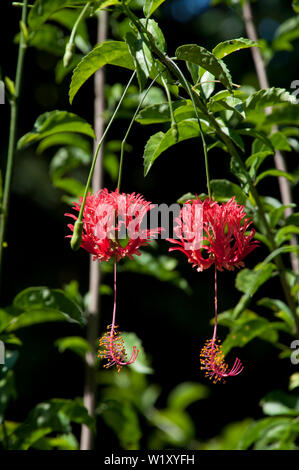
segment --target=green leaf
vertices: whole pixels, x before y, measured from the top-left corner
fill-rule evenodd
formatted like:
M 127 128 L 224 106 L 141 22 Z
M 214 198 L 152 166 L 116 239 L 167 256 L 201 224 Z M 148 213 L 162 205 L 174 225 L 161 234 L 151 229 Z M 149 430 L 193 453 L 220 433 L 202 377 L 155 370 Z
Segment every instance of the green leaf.
M 43 139 L 39 144 L 36 150 L 37 154 L 42 154 L 44 151 L 53 146 L 67 146 L 67 145 L 81 149 L 85 152 L 91 154 L 91 147 L 90 143 L 86 138 L 79 134 L 75 134 L 70 132 L 63 132 L 51 135 Z
M 261 400 L 261 404 L 263 409 L 264 414 L 271 416 L 280 415 L 290 415 L 299 416 L 299 397 L 293 395 L 287 394 L 281 391 L 272 391 Z
M 13 302 L 13 306 L 23 312 L 25 312 L 14 318 L 7 329 L 7 331 L 13 331 L 19 328 L 32 325 L 33 324 L 51 321 L 68 321 L 83 324 L 83 314 L 80 308 L 72 300 L 67 297 L 63 291 L 55 289 L 50 289 L 46 287 L 30 287 L 20 292 L 15 298 Z
M 256 92 L 251 95 L 247 99 L 244 104 L 244 108 L 246 112 L 252 110 L 257 111 L 269 107 L 273 106 L 277 104 L 287 103 L 296 104 L 296 98 L 292 95 L 285 89 L 272 87 L 265 90 L 263 89 Z
M 131 260 L 124 260 L 124 263 L 119 268 L 119 272 L 134 272 L 143 275 L 151 276 L 162 282 L 168 282 L 183 290 L 187 293 L 190 293 L 190 287 L 187 282 L 176 269 L 178 263 L 176 258 L 163 255 L 155 256 L 148 252 L 143 251 L 141 255 Z
M 142 436 L 137 413 L 132 405 L 127 401 L 106 400 L 102 402 L 102 407 L 100 407 L 98 411 L 105 422 L 114 432 L 118 438 L 120 445 L 122 449 L 139 450 L 139 442 Z
M 299 235 L 299 227 L 298 227 L 294 225 L 288 225 L 281 228 L 276 232 L 275 237 L 275 241 L 277 245 L 278 246 L 279 246 L 286 241 L 291 239 L 292 235 L 295 234 Z
M 270 322 L 263 318 L 258 318 L 249 320 L 243 323 L 237 325 L 233 327 L 223 343 L 223 351 L 225 355 L 233 348 L 238 347 L 243 347 L 254 338 L 262 336 L 263 339 L 272 342 L 278 341 L 278 335 L 275 329 L 275 324 L 272 325 Z
M 134 70 L 135 66 L 126 43 L 121 41 L 114 41 L 108 40 L 98 45 L 87 55 L 83 58 L 74 70 L 70 86 L 69 95 L 70 103 L 72 103 L 75 96 L 78 91 L 85 82 L 91 76 L 102 67 L 107 64 L 119 66 L 132 70 Z
M 177 139 L 173 136 L 172 129 L 170 129 L 165 133 L 159 132 L 151 136 L 146 145 L 143 156 L 144 160 L 144 175 L 146 176 L 151 168 L 155 160 L 166 150 L 170 147 L 178 142 L 197 137 L 200 135 L 199 131 L 199 127 L 197 119 L 190 119 L 179 122 L 177 126 L 178 130 L 178 137 Z M 201 120 L 202 127 L 204 132 L 208 129 L 208 125 L 205 121 Z
M 273 177 L 284 177 L 290 181 L 292 182 L 295 179 L 290 174 L 284 171 L 279 170 L 275 169 L 271 169 L 263 172 L 257 176 L 255 183 L 256 184 L 266 177 L 272 176 Z
M 99 4 L 99 5 L 96 10 L 96 12 L 97 12 L 105 8 L 116 5 L 121 5 L 121 2 L 118 0 L 98 0 L 97 4 Z
M 9 404 L 10 400 L 16 398 L 16 391 L 14 377 L 13 372 L 12 370 L 8 370 L 4 375 L 2 371 L 2 373 L 0 377 L 0 397 L 1 395 L 0 404 L 0 426 L 3 422 L 4 418 L 6 409 Z
M 61 57 L 64 53 L 65 48 L 67 40 L 63 33 L 61 29 L 55 25 L 49 24 L 45 24 L 42 28 L 29 35 L 28 45 L 39 50 L 45 51 L 56 56 Z
M 131 56 L 134 62 L 137 74 L 140 90 L 141 91 L 143 90 L 146 84 L 147 80 L 150 75 L 151 70 L 153 66 L 153 60 L 152 55 L 150 50 L 144 41 L 139 37 L 132 32 L 128 32 L 125 37 L 126 42 L 128 46 Z
M 146 29 L 149 35 L 150 34 L 151 35 L 155 43 L 155 44 L 159 50 L 165 53 L 166 51 L 166 43 L 164 35 L 158 24 L 155 20 L 151 19 L 147 20 L 148 19 L 141 19 L 140 21 Z M 139 39 L 141 39 L 140 35 L 138 35 Z
M 279 430 L 280 436 L 282 436 L 281 432 L 286 426 L 287 428 L 292 425 L 293 421 L 290 417 L 269 417 L 262 420 L 256 422 L 252 424 L 241 438 L 239 442 L 238 449 L 243 450 L 247 449 L 252 446 L 254 442 L 268 434 L 269 432 L 273 432 L 277 429 Z
M 207 398 L 209 392 L 207 387 L 198 383 L 192 382 L 184 382 L 175 387 L 170 393 L 168 397 L 167 404 L 169 408 L 183 411 L 190 405 L 195 402 L 202 399 Z
M 130 358 L 134 345 L 139 351 L 138 357 L 135 362 L 130 365 L 130 368 L 139 373 L 144 374 L 152 374 L 153 370 L 150 366 L 140 339 L 139 339 L 135 333 L 122 332 L 122 336 L 124 341 L 124 344 L 128 359 Z
M 288 325 L 291 330 L 292 331 L 295 325 L 294 318 L 292 312 L 288 306 L 282 301 L 278 299 L 267 298 L 263 298 L 258 301 L 258 305 L 260 305 L 268 308 L 274 311 L 275 312 L 275 316 L 281 319 Z
M 234 52 L 242 49 L 251 47 L 258 46 L 258 43 L 255 42 L 248 39 L 242 38 L 238 38 L 236 39 L 228 40 L 220 43 L 212 50 L 213 54 L 219 59 L 221 59 Z
M 56 111 L 47 112 L 39 116 L 35 123 L 32 131 L 24 135 L 18 142 L 18 149 L 22 148 L 57 133 L 73 132 L 83 134 L 93 138 L 95 137 L 94 132 L 90 124 L 80 117 L 75 114 L 63 111 L 54 110 Z
M 299 0 L 293 0 L 292 5 L 293 8 L 296 13 L 299 13 Z
M 143 8 L 144 14 L 148 19 L 155 11 L 165 0 L 145 0 L 145 4 Z
M 209 72 L 217 78 L 228 90 L 232 90 L 232 80 L 229 72 L 225 64 L 220 60 L 213 54 L 204 48 L 195 44 L 189 45 L 184 45 L 178 48 L 175 53 L 177 58 L 183 60 L 191 62 L 200 66 Z
M 66 178 L 55 178 L 53 181 L 53 185 L 54 183 L 55 187 L 60 189 L 74 196 L 79 197 L 83 196 L 85 190 L 85 186 L 76 179 L 74 178 L 68 178 L 64 177 Z
M 234 184 L 227 180 L 211 180 L 210 182 L 213 195 L 216 201 L 226 202 L 234 196 L 239 204 L 244 204 L 246 200 L 246 196 L 238 185 Z
M 62 399 L 53 399 L 46 402 L 38 404 L 29 414 L 25 421 L 18 427 L 14 433 L 14 442 L 11 449 L 26 450 L 30 448 L 41 438 L 53 432 L 64 433 L 70 433 L 71 429 L 70 423 L 73 422 L 80 424 L 85 424 L 94 430 L 94 421 L 88 414 L 87 410 L 82 404 L 81 399 L 70 400 Z
M 290 376 L 289 389 L 290 390 L 294 390 L 294 389 L 299 387 L 299 372 L 295 372 Z
M 283 22 L 278 28 L 275 33 L 274 42 L 273 40 L 272 47 L 276 50 L 289 50 L 289 51 L 293 49 L 291 42 L 299 37 L 299 14 L 298 16 L 292 17 Z
M 28 23 L 30 28 L 33 29 L 39 28 L 41 25 L 49 19 L 51 15 L 69 5 L 74 5 L 80 3 L 79 1 L 73 0 L 37 0 L 34 4 L 33 8 L 31 8 L 28 17 Z
M 183 412 L 180 410 L 168 408 L 164 410 L 156 410 L 151 414 L 150 419 L 151 423 L 157 428 L 159 429 L 162 438 L 165 442 L 175 446 L 186 446 L 188 442 L 194 438 L 195 431 L 193 422 L 187 413 Z
M 168 101 L 163 103 L 156 104 L 146 107 L 139 112 L 136 118 L 136 121 L 143 125 L 152 124 L 162 123 L 171 121 L 170 111 Z M 180 100 L 172 103 L 174 111 L 179 108 L 187 102 L 186 100 Z
M 50 175 L 53 180 L 60 179 L 66 173 L 82 165 L 88 165 L 91 160 L 91 154 L 79 148 L 74 147 L 70 146 L 71 147 L 61 147 L 55 154 L 51 161 L 50 166 Z
M 262 285 L 270 278 L 275 267 L 273 264 L 266 264 L 261 267 L 256 268 L 253 270 L 246 268 L 239 272 L 237 275 L 235 283 L 237 289 L 242 292 L 251 296 L 255 294 L 261 285 Z
M 72 351 L 78 355 L 79 356 L 83 358 L 85 357 L 86 353 L 92 351 L 92 348 L 89 342 L 83 338 L 78 336 L 70 336 L 72 337 L 68 337 L 60 338 L 54 342 L 55 345 L 61 353 L 68 349 Z

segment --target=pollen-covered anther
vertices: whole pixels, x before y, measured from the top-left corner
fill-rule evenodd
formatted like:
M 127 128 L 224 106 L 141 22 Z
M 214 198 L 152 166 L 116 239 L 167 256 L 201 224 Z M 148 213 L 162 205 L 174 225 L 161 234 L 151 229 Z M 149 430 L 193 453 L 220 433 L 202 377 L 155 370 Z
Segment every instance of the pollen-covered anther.
M 200 355 L 201 369 L 205 370 L 205 376 L 212 380 L 214 384 L 221 381 L 225 382 L 225 378 L 231 376 L 236 376 L 242 372 L 243 368 L 241 361 L 237 357 L 231 370 L 229 370 L 228 365 L 225 363 L 223 350 L 219 340 L 215 339 L 210 339 L 206 341 L 205 345 L 202 349 Z
M 127 357 L 123 339 L 119 331 L 117 331 L 118 326 L 107 325 L 107 332 L 103 335 L 99 341 L 99 346 L 98 357 L 101 359 L 106 359 L 107 361 L 103 368 L 109 368 L 115 365 L 119 373 L 122 367 L 133 363 L 137 358 L 139 351 L 134 345 L 133 349 L 132 354 L 129 360 L 127 360 Z

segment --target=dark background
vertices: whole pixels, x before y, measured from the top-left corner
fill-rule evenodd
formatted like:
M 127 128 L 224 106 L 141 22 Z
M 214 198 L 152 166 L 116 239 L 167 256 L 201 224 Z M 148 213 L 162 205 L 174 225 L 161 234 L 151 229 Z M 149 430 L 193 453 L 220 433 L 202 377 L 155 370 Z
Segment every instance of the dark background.
M 124 330 L 136 332 L 152 360 L 155 373 L 150 380 L 161 385 L 162 393 L 158 403 L 162 408 L 169 392 L 174 386 L 184 381 L 198 381 L 208 385 L 200 371 L 199 352 L 206 338 L 210 337 L 212 330 L 209 320 L 213 317 L 213 274 L 211 270 L 199 274 L 192 269 L 183 255 L 177 254 L 180 272 L 188 280 L 193 292 L 189 295 L 166 283 L 132 273 L 119 274 L 118 293 L 119 316 Z M 65 237 L 67 233 L 65 214 L 69 207 L 61 202 L 61 192 L 52 187 L 48 174 L 51 152 L 38 156 L 32 147 L 16 156 L 11 202 L 1 306 L 9 305 L 19 290 L 39 284 L 58 289 L 73 279 L 78 279 L 82 295 L 88 290 L 88 257 L 85 251 L 72 252 Z M 288 376 L 295 370 L 288 360 L 279 360 L 277 350 L 267 343 L 255 339 L 241 350 L 234 350 L 228 359 L 230 363 L 237 354 L 245 365 L 244 373 L 224 385 L 210 386 L 210 399 L 194 404 L 189 410 L 196 425 L 198 439 L 205 440 L 219 433 L 225 424 L 248 417 L 257 418 L 263 416 L 258 402 L 270 389 L 287 388 Z M 57 337 L 82 334 L 79 327 L 59 323 L 33 327 L 21 331 L 20 336 L 24 344 L 16 368 L 18 399 L 7 412 L 11 420 L 22 420 L 35 404 L 53 397 L 71 398 L 83 394 L 84 372 L 81 361 L 71 353 L 60 354 L 52 345 Z M 140 192 L 153 203 L 173 203 L 185 192 L 201 193 L 205 191 L 205 176 L 201 143 L 197 139 L 178 144 L 160 157 L 147 177 L 143 178 L 142 154 L 145 143 L 152 133 L 158 131 L 158 127 L 144 127 L 136 124 L 128 141 L 134 150 L 126 156 L 122 189 L 126 192 Z M 68 100 L 69 74 L 60 85 L 56 84 L 53 70 L 57 60 L 55 56 L 30 48 L 26 56 L 22 99 L 20 106 L 18 137 L 30 131 L 37 116 L 46 111 L 57 109 L 72 111 L 93 123 L 93 82 L 88 80 L 70 107 Z M 184 43 L 197 43 L 211 50 L 218 42 L 235 37 L 246 36 L 241 19 L 231 8 L 220 6 L 212 9 L 207 1 L 168 0 L 161 10 L 159 23 L 167 39 L 169 55 L 174 55 L 175 48 Z M 17 32 L 20 10 L 12 7 L 7 0 L 1 7 L 1 64 L 3 74 L 14 78 L 17 48 L 12 40 Z M 260 36 L 270 42 L 278 25 L 293 14 L 289 1 L 263 0 L 254 4 L 253 8 Z M 295 46 L 294 51 L 277 53 L 268 68 L 271 86 L 290 88 L 290 83 L 297 78 L 298 50 Z M 249 49 L 227 58 L 234 82 L 258 86 Z M 233 287 L 236 273 L 226 272 L 219 275 L 219 311 L 234 307 L 241 294 Z M 218 149 L 210 152 L 210 166 L 211 178 L 233 178 L 229 172 L 229 157 Z M 2 172 L 5 167 L 9 121 L 9 104 L 1 106 L 1 132 L 0 151 Z M 106 67 L 106 83 L 125 82 L 130 74 L 111 67 Z M 102 300 L 102 330 L 109 321 L 112 310 L 112 297 L 105 296 Z M 121 119 L 111 130 L 110 139 L 121 139 L 126 129 L 127 121 Z M 266 250 L 261 247 L 248 257 L 246 265 L 250 268 L 265 256 Z M 263 194 L 279 197 L 277 184 L 272 179 L 272 184 L 261 186 Z M 89 20 L 91 43 L 95 44 L 95 21 Z M 273 283 L 263 289 L 263 297 L 280 288 Z M 168 254 L 168 242 L 160 241 L 158 253 Z M 289 169 L 295 168 L 295 156 L 287 153 Z M 105 185 L 113 190 L 110 178 L 105 176 Z M 252 300 L 252 309 L 265 314 Z M 225 338 L 226 329 L 220 326 L 220 337 Z M 111 447 L 115 446 L 112 436 L 108 433 Z M 105 282 L 112 284 L 111 276 L 107 275 Z M 83 170 L 82 181 L 87 177 Z

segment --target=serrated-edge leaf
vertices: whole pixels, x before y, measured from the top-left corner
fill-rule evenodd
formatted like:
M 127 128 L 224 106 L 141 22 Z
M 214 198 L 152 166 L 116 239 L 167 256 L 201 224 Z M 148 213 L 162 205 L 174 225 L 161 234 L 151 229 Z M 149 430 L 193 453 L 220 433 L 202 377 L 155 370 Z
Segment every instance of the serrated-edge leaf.
M 204 48 L 195 44 L 193 44 L 180 46 L 176 51 L 176 57 L 179 59 L 191 62 L 201 66 L 203 68 L 208 71 L 218 79 L 228 90 L 232 91 L 232 79 L 227 67 L 222 60 L 218 59 L 215 55 Z
M 98 69 L 107 64 L 119 66 L 132 70 L 135 68 L 127 44 L 123 41 L 119 41 L 107 40 L 98 45 L 80 61 L 76 68 L 74 69 L 70 86 L 69 95 L 70 103 L 72 103 L 76 94 L 81 87 Z

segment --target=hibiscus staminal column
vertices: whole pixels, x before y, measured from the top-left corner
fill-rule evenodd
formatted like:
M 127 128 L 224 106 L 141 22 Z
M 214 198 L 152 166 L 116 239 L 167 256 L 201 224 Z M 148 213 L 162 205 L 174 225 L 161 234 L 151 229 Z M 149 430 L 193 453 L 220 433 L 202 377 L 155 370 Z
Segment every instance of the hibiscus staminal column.
M 137 358 L 139 351 L 134 345 L 133 350 L 131 356 L 128 361 L 126 357 L 126 352 L 123 339 L 118 330 L 118 325 L 116 325 L 116 316 L 117 294 L 117 264 L 115 258 L 114 265 L 114 300 L 112 322 L 110 326 L 108 324 L 107 331 L 99 341 L 99 348 L 98 357 L 101 359 L 106 359 L 107 363 L 103 366 L 106 368 L 109 368 L 115 365 L 119 373 L 122 367 L 133 363 Z
M 217 269 L 215 264 L 215 300 L 214 298 L 215 306 L 215 318 L 214 329 L 212 339 L 207 340 L 200 354 L 201 369 L 205 370 L 205 375 L 215 383 L 222 381 L 224 382 L 226 377 L 232 376 L 236 376 L 242 372 L 243 368 L 241 361 L 237 358 L 234 363 L 232 369 L 230 370 L 224 359 L 224 354 L 220 342 L 217 338 L 218 315 L 217 294 Z

